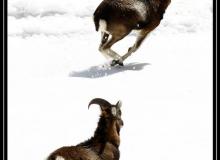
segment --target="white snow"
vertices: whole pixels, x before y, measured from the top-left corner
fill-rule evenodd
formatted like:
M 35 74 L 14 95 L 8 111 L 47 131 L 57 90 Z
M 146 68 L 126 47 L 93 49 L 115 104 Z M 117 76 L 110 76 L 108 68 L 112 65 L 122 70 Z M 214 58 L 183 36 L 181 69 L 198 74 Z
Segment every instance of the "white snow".
M 67 145 L 74 145 L 91 137 L 96 127 L 99 114 L 99 108 L 94 106 L 88 110 L 88 104 L 91 99 L 97 97 L 105 98 L 113 104 L 122 99 L 122 116 L 124 123 L 121 133 L 121 160 L 147 159 L 152 160 L 197 160 L 212 160 L 212 0 L 173 0 L 167 11 L 161 24 L 155 31 L 150 34 L 139 50 L 126 60 L 123 68 L 114 68 L 102 67 L 107 61 L 98 50 L 101 34 L 96 32 L 91 15 L 101 0 L 8 0 L 8 160 L 43 160 L 56 148 Z M 112 47 L 122 55 L 132 45 L 135 39 L 133 33 Z

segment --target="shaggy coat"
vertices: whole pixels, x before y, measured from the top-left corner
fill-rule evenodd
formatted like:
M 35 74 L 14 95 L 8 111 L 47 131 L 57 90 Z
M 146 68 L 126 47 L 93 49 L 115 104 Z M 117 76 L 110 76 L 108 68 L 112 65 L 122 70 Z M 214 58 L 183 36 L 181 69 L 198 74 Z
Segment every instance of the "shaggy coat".
M 130 29 L 130 30 L 135 29 L 142 29 L 148 26 L 154 21 L 159 21 L 162 19 L 166 9 L 169 4 L 171 0 L 103 0 L 102 2 L 95 11 L 94 14 L 94 19 L 96 31 L 98 31 L 99 27 L 99 23 L 100 19 L 104 19 L 110 26 L 107 27 L 107 32 L 108 30 L 111 34 L 111 26 L 118 25 L 118 24 L 123 25 Z
M 102 112 L 99 120 L 98 125 L 95 131 L 94 136 L 90 138 L 90 139 L 75 146 L 72 146 L 62 147 L 56 150 L 52 153 L 51 153 L 47 159 L 48 160 L 119 160 L 120 154 L 119 150 L 120 140 L 120 129 L 123 124 L 123 122 L 121 119 L 121 112 L 118 106 L 120 105 L 116 104 L 118 105 L 112 105 L 103 99 L 97 98 L 90 102 L 90 104 L 100 104 Z M 112 108 L 115 107 L 116 114 L 112 114 Z M 102 105 L 107 105 L 107 107 Z
M 171 1 L 172 0 L 103 0 L 97 8 L 94 13 L 94 19 L 95 27 L 96 31 L 102 31 L 102 36 L 101 43 L 99 49 L 105 56 L 113 59 L 113 65 L 122 63 L 127 57 L 131 55 L 131 53 L 136 51 L 139 47 L 147 35 L 158 26 L 163 18 L 164 13 Z M 134 45 L 128 49 L 128 52 L 122 57 L 114 51 L 110 49 L 113 44 L 122 39 L 129 34 L 133 30 L 138 30 L 140 31 L 136 41 Z M 108 36 L 111 35 L 111 38 Z

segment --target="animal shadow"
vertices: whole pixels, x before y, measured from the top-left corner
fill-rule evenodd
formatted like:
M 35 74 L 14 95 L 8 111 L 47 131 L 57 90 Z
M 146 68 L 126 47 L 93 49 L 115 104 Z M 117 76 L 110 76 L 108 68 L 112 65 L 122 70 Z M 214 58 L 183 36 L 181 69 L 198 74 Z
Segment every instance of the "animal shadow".
M 73 71 L 68 75 L 71 77 L 91 78 L 99 78 L 108 76 L 122 72 L 129 71 L 138 71 L 143 70 L 146 65 L 151 65 L 148 63 L 129 63 L 122 66 L 114 66 L 114 67 L 103 65 L 93 66 L 87 69 L 79 71 Z

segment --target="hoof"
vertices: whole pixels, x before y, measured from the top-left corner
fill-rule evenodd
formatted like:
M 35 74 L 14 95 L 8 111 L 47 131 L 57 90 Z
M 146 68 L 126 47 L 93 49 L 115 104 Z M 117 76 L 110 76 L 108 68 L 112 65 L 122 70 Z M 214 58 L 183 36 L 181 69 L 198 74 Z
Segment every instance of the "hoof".
M 111 62 L 111 66 L 117 66 L 115 65 L 124 66 L 123 62 L 122 62 L 119 60 L 114 60 Z

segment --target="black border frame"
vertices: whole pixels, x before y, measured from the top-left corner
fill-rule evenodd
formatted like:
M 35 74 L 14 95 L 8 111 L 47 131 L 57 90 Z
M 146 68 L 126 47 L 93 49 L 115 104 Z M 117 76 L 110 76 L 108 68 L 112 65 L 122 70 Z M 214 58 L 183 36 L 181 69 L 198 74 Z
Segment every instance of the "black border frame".
M 213 160 L 217 160 L 217 0 L 213 0 Z
M 3 138 L 3 156 L 2 160 L 7 160 L 8 158 L 8 146 L 7 142 L 8 138 L 8 110 L 7 108 L 8 104 L 8 90 L 7 92 L 8 84 L 8 54 L 7 56 L 8 50 L 8 37 L 7 39 L 8 33 L 8 20 L 7 16 L 8 10 L 8 2 L 7 0 L 3 0 L 3 62 L 3 105 L 2 110 L 3 110 L 2 114 L 3 120 Z M 217 4 L 217 0 L 213 0 L 213 160 L 217 160 L 217 140 L 218 142 L 217 135 L 217 86 L 217 36 Z
M 2 10 L 3 12 L 3 108 L 3 116 L 2 114 L 3 122 L 3 160 L 7 160 L 8 158 L 8 146 L 7 142 L 8 134 L 8 126 L 7 128 L 8 120 L 7 108 L 8 104 L 8 94 L 7 90 L 8 86 L 8 57 L 7 53 L 8 49 L 8 38 L 7 40 L 8 30 L 7 26 L 8 22 L 7 20 L 8 6 L 7 4 L 8 2 L 7 0 L 3 0 L 2 4 L 3 8 Z

